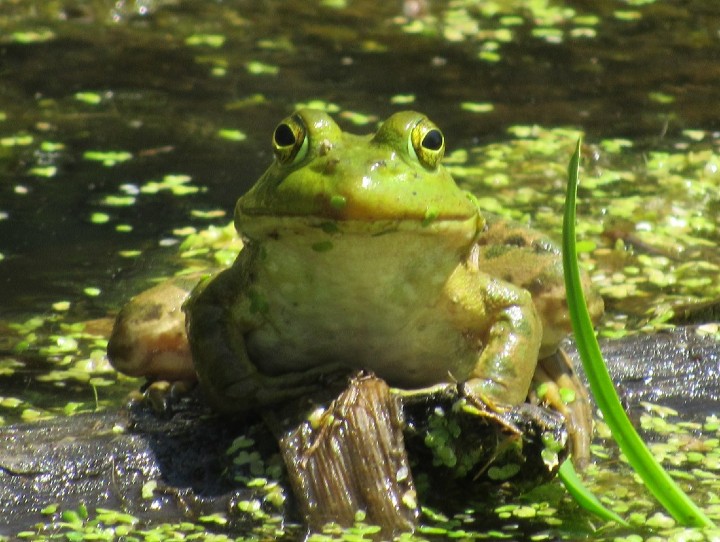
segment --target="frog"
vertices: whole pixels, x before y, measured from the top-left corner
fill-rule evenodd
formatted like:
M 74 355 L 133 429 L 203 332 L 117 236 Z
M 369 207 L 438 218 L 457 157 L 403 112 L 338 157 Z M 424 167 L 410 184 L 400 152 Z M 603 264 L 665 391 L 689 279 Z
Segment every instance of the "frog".
M 571 330 L 564 285 L 560 248 L 547 235 L 524 225 L 482 211 L 474 194 L 460 188 L 442 161 L 446 149 L 445 134 L 426 115 L 412 111 L 395 112 L 373 134 L 357 135 L 343 131 L 331 116 L 320 110 L 300 109 L 279 123 L 272 134 L 273 163 L 235 204 L 234 223 L 244 245 L 231 267 L 203 277 L 185 299 L 179 289 L 169 298 L 159 286 L 133 301 L 118 319 L 108 347 L 111 361 L 120 371 L 157 377 L 196 376 L 205 397 L 216 410 L 224 414 L 241 415 L 307 396 L 327 387 L 334 377 L 355 370 L 370 371 L 397 388 L 412 390 L 441 385 L 457 386 L 465 399 L 489 412 L 501 412 L 527 401 L 534 381 L 575 389 L 578 405 L 565 405 L 556 394 L 551 400 L 567 417 L 581 449 L 587 449 L 589 416 L 587 394 L 558 345 Z M 162 314 L 173 323 L 163 328 L 164 340 L 148 346 L 152 339 L 132 337 L 140 322 L 149 325 Z M 603 302 L 584 273 L 582 279 L 590 314 L 595 322 L 603 313 Z

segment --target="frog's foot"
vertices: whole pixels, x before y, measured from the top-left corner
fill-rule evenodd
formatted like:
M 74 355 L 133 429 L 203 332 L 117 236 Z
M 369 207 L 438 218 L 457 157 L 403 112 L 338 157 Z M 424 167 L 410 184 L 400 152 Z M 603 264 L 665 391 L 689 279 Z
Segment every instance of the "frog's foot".
M 219 396 L 215 397 L 215 407 L 221 411 L 232 413 L 240 413 L 290 402 L 300 399 L 307 399 L 311 401 L 320 401 L 332 398 L 347 384 L 347 380 L 351 373 L 347 366 L 339 363 L 317 367 L 301 372 L 287 373 L 275 376 L 254 372 L 242 376 L 223 388 Z M 217 404 L 217 398 L 222 398 L 224 404 Z
M 401 400 L 403 404 L 410 405 L 422 403 L 425 404 L 430 400 L 441 400 L 445 398 L 456 400 L 459 396 L 459 391 L 457 385 L 453 383 L 441 383 L 421 388 L 408 389 L 396 388 L 391 388 L 390 391 L 394 396 Z
M 541 402 L 560 412 L 564 416 L 570 439 L 570 448 L 575 466 L 582 469 L 590 459 L 590 446 L 592 435 L 592 410 L 587 390 L 575 373 L 571 363 L 564 351 L 558 350 L 557 352 L 540 360 L 535 372 L 533 390 L 530 395 L 531 402 Z
M 514 405 L 503 404 L 491 398 L 498 397 L 497 389 L 497 384 L 491 381 L 478 378 L 473 378 L 459 385 L 461 395 L 465 398 L 469 407 L 473 409 L 475 414 L 493 420 L 514 435 L 518 435 L 522 434 L 521 429 L 514 423 L 512 409 Z M 488 388 L 493 391 L 488 393 Z
M 129 403 L 146 403 L 150 405 L 154 412 L 160 415 L 167 415 L 172 413 L 174 405 L 183 397 L 189 394 L 192 389 L 196 386 L 196 381 L 188 380 L 170 382 L 165 380 L 159 380 L 148 382 L 141 391 L 130 394 Z

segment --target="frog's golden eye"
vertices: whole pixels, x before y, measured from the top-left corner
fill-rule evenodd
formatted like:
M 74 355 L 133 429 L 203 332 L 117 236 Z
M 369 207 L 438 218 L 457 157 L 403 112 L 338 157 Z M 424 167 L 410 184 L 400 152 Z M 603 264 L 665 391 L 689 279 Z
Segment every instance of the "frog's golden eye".
M 306 128 L 301 118 L 297 115 L 293 115 L 280 123 L 275 129 L 272 140 L 274 153 L 278 161 L 282 164 L 289 164 L 302 159 L 306 153 L 308 145 L 306 134 Z
M 438 165 L 444 156 L 445 146 L 444 137 L 441 131 L 428 118 L 422 118 L 413 128 L 410 135 L 410 143 L 418 159 L 423 166 L 433 169 Z

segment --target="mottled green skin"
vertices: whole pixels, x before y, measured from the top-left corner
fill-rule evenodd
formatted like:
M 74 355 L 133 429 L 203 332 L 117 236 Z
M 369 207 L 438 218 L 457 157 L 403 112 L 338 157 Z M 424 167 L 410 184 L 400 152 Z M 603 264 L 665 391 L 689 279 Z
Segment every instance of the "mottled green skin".
M 305 128 L 305 145 L 289 163 L 277 159 L 249 192 L 237 201 L 234 221 L 246 244 L 233 266 L 199 285 L 184 306 L 193 361 L 202 387 L 216 409 L 241 413 L 319 390 L 327 377 L 356 369 L 371 370 L 394 386 L 414 388 L 445 382 L 460 382 L 466 395 L 493 408 L 520 403 L 526 398 L 539 356 L 552 353 L 569 329 L 559 252 L 544 236 L 521 226 L 483 217 L 471 195 L 459 189 L 442 165 L 430 163 L 411 141 L 414 128 L 428 119 L 415 112 L 393 114 L 372 137 L 344 133 L 330 117 L 320 111 L 302 110 L 288 120 Z M 599 313 L 603 304 L 591 295 L 591 312 Z
M 305 158 L 287 166 L 275 161 L 249 191 L 237 201 L 235 216 L 236 228 L 245 236 L 252 239 L 259 226 L 259 237 L 263 236 L 264 222 L 255 223 L 255 217 L 302 217 L 340 221 L 394 221 L 409 220 L 416 223 L 434 213 L 441 220 L 463 220 L 477 216 L 477 209 L 468 194 L 458 188 L 449 173 L 442 167 L 430 169 L 421 164 L 408 140 L 408 134 L 422 116 L 413 112 L 397 113 L 387 120 L 374 136 L 359 136 L 343 132 L 329 116 L 319 111 L 304 110 L 298 113 L 308 130 L 308 146 Z

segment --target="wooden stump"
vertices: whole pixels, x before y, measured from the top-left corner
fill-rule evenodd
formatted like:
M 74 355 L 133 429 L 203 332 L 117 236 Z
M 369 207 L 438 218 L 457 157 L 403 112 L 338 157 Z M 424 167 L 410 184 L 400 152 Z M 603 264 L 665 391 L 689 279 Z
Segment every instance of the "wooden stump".
M 341 393 L 319 417 L 317 421 L 305 421 L 281 439 L 280 445 L 291 483 L 302 513 L 310 529 L 318 532 L 328 521 L 348 527 L 353 524 L 358 510 L 365 511 L 366 521 L 383 527 L 382 535 L 389 537 L 396 533 L 414 530 L 419 516 L 415 491 L 403 438 L 403 418 L 396 399 L 391 395 L 385 382 L 371 375 L 353 378 L 347 389 Z

